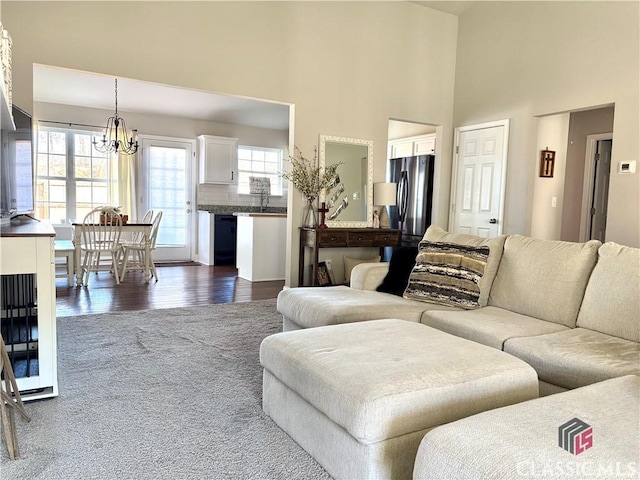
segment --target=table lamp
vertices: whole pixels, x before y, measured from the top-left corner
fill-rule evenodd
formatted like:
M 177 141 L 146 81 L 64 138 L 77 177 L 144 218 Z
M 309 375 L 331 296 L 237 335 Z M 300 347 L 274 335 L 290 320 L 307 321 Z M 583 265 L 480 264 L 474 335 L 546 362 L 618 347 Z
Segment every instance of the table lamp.
M 396 199 L 397 183 L 374 183 L 373 195 L 374 205 L 379 206 L 380 208 L 380 213 L 379 218 L 380 228 L 389 228 L 390 224 L 387 210 L 387 206 L 396 206 Z

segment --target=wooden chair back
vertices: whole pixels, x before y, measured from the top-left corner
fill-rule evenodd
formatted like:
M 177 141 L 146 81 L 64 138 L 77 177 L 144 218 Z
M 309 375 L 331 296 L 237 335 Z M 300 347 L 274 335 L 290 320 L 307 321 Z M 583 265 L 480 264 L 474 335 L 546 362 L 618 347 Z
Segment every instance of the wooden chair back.
M 117 250 L 120 239 L 122 227 L 122 219 L 113 207 L 99 207 L 94 209 L 86 215 L 83 221 L 82 238 L 82 247 L 86 249 L 99 252 L 104 250 L 104 252 Z M 100 218 L 102 213 L 107 222 L 102 223 Z

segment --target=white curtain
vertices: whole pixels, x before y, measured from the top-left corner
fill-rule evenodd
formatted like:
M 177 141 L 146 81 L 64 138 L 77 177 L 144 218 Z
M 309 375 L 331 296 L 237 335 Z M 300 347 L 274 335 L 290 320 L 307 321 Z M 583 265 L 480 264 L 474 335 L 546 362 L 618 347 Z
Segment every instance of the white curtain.
M 120 211 L 124 214 L 128 215 L 129 222 L 133 222 L 138 219 L 138 214 L 136 206 L 136 177 L 137 159 L 138 153 L 132 155 L 120 154 L 111 162 L 112 166 L 112 178 L 115 180 L 111 182 L 111 195 L 113 206 L 121 206 Z

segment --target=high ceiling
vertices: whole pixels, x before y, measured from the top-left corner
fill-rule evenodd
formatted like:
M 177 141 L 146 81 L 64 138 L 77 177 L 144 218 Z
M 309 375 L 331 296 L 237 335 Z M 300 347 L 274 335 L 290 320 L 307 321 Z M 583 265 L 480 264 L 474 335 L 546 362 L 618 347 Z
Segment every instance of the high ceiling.
M 416 1 L 412 3 L 414 3 L 447 13 L 449 13 L 458 16 L 462 14 L 472 6 L 479 1 L 461 1 L 451 0 L 447 1 L 445 0 L 443 1 Z
M 286 130 L 289 126 L 289 106 L 280 103 L 154 83 L 126 78 L 118 78 L 118 112 L 130 112 L 154 115 L 162 115 L 280 130 Z M 114 77 L 107 75 L 37 64 L 34 67 L 34 101 L 110 110 L 114 109 Z M 461 15 L 478 1 L 452 1 L 416 1 L 412 3 L 455 15 Z

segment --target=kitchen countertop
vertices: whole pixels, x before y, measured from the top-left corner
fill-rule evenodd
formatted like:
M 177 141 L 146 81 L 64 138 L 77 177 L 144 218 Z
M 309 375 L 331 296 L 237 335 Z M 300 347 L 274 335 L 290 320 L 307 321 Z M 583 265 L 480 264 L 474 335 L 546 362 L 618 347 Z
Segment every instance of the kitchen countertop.
M 260 206 L 232 205 L 198 205 L 198 211 L 203 211 L 215 214 L 225 214 L 248 213 L 256 213 L 279 214 L 286 215 L 287 210 L 286 207 L 266 207 L 265 212 L 260 212 Z
M 249 217 L 267 217 L 286 218 L 287 214 L 285 213 L 280 213 L 258 212 L 236 212 L 232 215 L 238 216 Z

